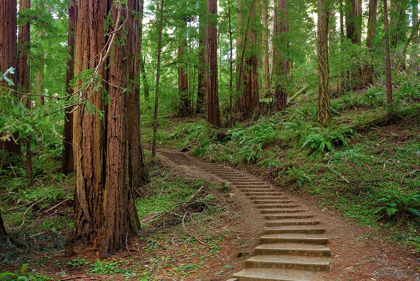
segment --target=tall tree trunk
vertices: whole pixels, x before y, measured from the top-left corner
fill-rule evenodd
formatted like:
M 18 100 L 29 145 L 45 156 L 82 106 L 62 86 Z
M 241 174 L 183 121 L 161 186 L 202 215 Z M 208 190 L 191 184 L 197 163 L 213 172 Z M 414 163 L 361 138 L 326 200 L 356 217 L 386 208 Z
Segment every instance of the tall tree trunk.
M 340 20 L 340 35 L 341 39 L 344 38 L 344 17 L 343 12 L 344 14 L 343 7 L 343 0 L 340 0 L 339 3 Z
M 207 0 L 207 12 L 208 18 L 206 28 L 206 62 L 208 66 L 208 70 L 206 72 L 206 78 L 207 86 L 206 84 L 207 102 L 207 122 L 215 126 L 220 127 L 221 123 L 219 106 L 218 93 L 218 86 L 217 53 L 217 0 Z
M 198 58 L 199 61 L 198 66 L 198 73 L 197 100 L 196 113 L 203 113 L 205 108 L 206 98 L 206 65 L 205 61 L 206 57 L 205 51 L 206 47 L 205 45 L 206 21 L 206 6 L 204 1 L 199 1 L 199 35 Z
M 150 93 L 148 80 L 147 79 L 147 75 L 145 69 L 145 59 L 143 56 L 141 59 L 141 73 L 143 85 L 143 88 L 144 96 L 146 100 L 149 100 Z
M 139 229 L 138 220 L 132 220 L 137 215 L 130 186 L 129 166 L 127 96 L 123 89 L 128 88 L 127 60 L 128 50 L 126 45 L 113 44 L 124 37 L 122 30 L 128 31 L 127 37 L 134 31 L 129 28 L 122 28 L 122 24 L 127 17 L 126 10 L 121 4 L 109 1 L 102 1 L 78 0 L 77 32 L 76 36 L 75 75 L 80 74 L 83 70 L 94 68 L 96 73 L 102 78 L 98 81 L 109 96 L 109 101 L 106 105 L 100 92 L 95 91 L 95 85 L 90 84 L 87 90 L 81 92 L 81 98 L 87 99 L 90 103 L 103 112 L 103 119 L 97 114 L 87 114 L 88 109 L 85 105 L 81 105 L 74 111 L 74 121 L 73 142 L 75 166 L 75 192 L 74 201 L 75 207 L 74 228 L 67 242 L 67 248 L 68 254 L 72 249 L 72 245 L 75 239 L 81 239 L 86 240 L 98 248 L 102 256 L 116 251 L 122 247 L 129 232 L 133 232 Z M 110 12 L 112 19 L 110 29 L 115 32 L 103 34 L 106 19 Z M 127 5 L 132 8 L 132 0 L 128 0 Z M 111 53 L 112 61 L 108 58 Z M 102 83 L 102 79 L 109 83 Z
M 268 96 L 270 91 L 270 76 L 269 53 L 269 39 L 270 35 L 269 22 L 269 1 L 263 1 L 262 6 L 262 16 L 263 24 L 262 41 L 263 57 L 262 61 L 263 65 L 263 73 L 264 77 L 263 86 L 264 96 Z
M 414 0 L 413 2 L 412 13 L 413 24 L 412 25 L 413 28 L 417 25 L 419 24 L 418 7 L 419 2 L 418 0 Z M 418 72 L 420 68 L 419 67 L 419 55 L 420 55 L 417 51 L 414 55 L 414 69 Z M 414 36 L 413 43 L 418 45 L 419 43 L 419 30 L 416 30 L 414 34 Z
M 318 121 L 322 126 L 326 127 L 328 124 L 331 115 L 330 110 L 329 83 L 329 74 L 328 51 L 328 17 L 329 13 L 327 7 L 326 0 L 318 0 L 318 24 L 317 28 L 318 34 L 317 38 L 318 48 L 318 110 L 317 117 Z
M 147 183 L 149 179 L 145 163 L 143 150 L 141 142 L 140 121 L 140 79 L 141 57 L 142 31 L 143 0 L 133 0 L 128 8 L 133 13 L 130 13 L 129 20 L 130 26 L 134 29 L 133 32 L 127 35 L 127 57 L 129 58 L 127 64 L 127 71 L 130 83 L 127 93 L 127 105 L 128 131 L 129 155 L 130 159 L 129 164 L 129 169 L 131 181 L 130 186 L 138 191 L 141 186 Z
M 385 39 L 386 59 L 386 78 L 387 98 L 387 102 L 388 104 L 392 104 L 393 100 L 392 95 L 392 86 L 391 67 L 390 52 L 389 31 L 388 15 L 387 6 L 387 0 L 383 0 L 384 16 Z
M 69 58 L 67 62 L 66 83 L 66 91 L 68 96 L 73 95 L 73 90 L 70 84 L 71 81 L 74 77 L 74 53 L 75 43 L 76 29 L 77 9 L 77 5 L 75 0 L 70 0 L 68 10 L 69 15 L 68 38 L 69 54 Z M 62 173 L 67 174 L 74 171 L 74 165 L 73 146 L 72 142 L 73 136 L 73 118 L 72 107 L 66 111 L 65 116 L 64 123 L 63 140 L 62 163 Z
M 237 91 L 239 97 L 237 99 L 237 108 L 241 115 L 242 119 L 248 119 L 252 117 L 254 110 L 258 108 L 259 102 L 258 64 L 257 40 L 258 18 L 257 14 L 258 0 L 238 0 L 238 6 L 239 10 L 238 15 L 239 35 L 237 41 L 237 53 L 240 58 L 237 69 L 238 74 Z M 242 17 L 243 9 L 247 9 L 247 20 L 244 22 Z
M 353 44 L 358 44 L 359 46 L 361 42 L 362 20 L 362 1 L 360 0 L 347 0 L 347 5 L 346 9 L 347 13 L 346 18 L 346 24 L 347 38 L 351 40 Z
M 40 61 L 37 72 L 36 73 L 36 91 L 39 96 L 39 105 L 43 106 L 45 103 L 45 99 L 43 95 L 43 87 L 42 83 L 44 74 L 45 64 L 45 54 L 43 50 L 42 49 L 40 56 Z M 45 7 L 45 0 L 40 0 L 38 4 L 39 5 L 39 9 L 43 14 Z M 40 32 L 37 35 L 37 42 L 39 45 L 39 43 L 41 39 L 45 34 L 45 30 L 42 28 Z
M 369 0 L 369 9 L 368 28 L 366 42 L 366 46 L 369 52 L 370 61 L 369 64 L 364 66 L 363 75 L 363 86 L 366 87 L 370 84 L 372 84 L 373 64 L 371 60 L 372 60 L 372 48 L 373 44 L 372 43 L 375 36 L 376 30 L 376 24 L 377 18 L 376 20 L 377 10 L 377 0 Z
M 287 7 L 287 0 L 279 0 L 277 4 L 276 16 L 275 35 L 276 33 L 274 62 L 275 68 L 274 70 L 275 74 L 275 106 L 276 110 L 281 110 L 285 108 L 287 104 L 287 76 L 289 72 L 290 67 L 289 62 L 286 58 L 286 54 L 288 47 L 287 36 L 288 30 Z
M 19 43 L 18 52 L 18 89 L 19 91 L 27 94 L 26 99 L 26 107 L 31 110 L 32 106 L 32 99 L 30 93 L 30 24 L 29 19 L 23 16 L 26 10 L 31 10 L 31 0 L 20 0 L 20 8 L 21 20 L 25 21 L 25 24 L 19 26 L 18 43 Z M 31 138 L 29 135 L 25 141 L 26 149 L 26 167 L 27 179 L 31 187 L 34 183 L 32 173 L 33 170 L 32 165 L 31 142 Z
M 178 71 L 178 86 L 180 97 L 180 102 L 178 110 L 178 114 L 181 116 L 185 116 L 190 114 L 191 102 L 189 98 L 188 77 L 188 71 L 185 69 L 184 58 L 187 47 L 187 37 L 186 33 L 187 25 L 187 19 L 183 19 L 184 25 L 180 28 L 179 32 L 179 36 L 182 41 L 178 47 L 178 58 L 179 62 Z
M 0 55 L 0 72 L 4 74 L 10 67 L 17 68 L 17 5 L 16 0 L 0 0 Z M 19 144 L 12 139 L 12 136 L 9 136 L 9 140 L 0 140 L 0 150 L 4 150 L 13 155 L 21 155 L 21 149 Z M 17 76 L 14 74 L 9 74 L 7 77 L 17 83 Z M 2 158 L 0 161 L 0 166 L 7 163 L 10 159 Z M 16 89 L 16 87 L 12 85 L 11 89 Z M 1 82 L 4 86 L 4 82 Z
M 158 38 L 157 61 L 156 71 L 155 96 L 154 114 L 153 119 L 153 131 L 152 154 L 152 158 L 154 162 L 156 157 L 157 144 L 157 140 L 158 118 L 158 105 L 160 74 L 160 72 L 162 41 L 163 15 L 164 4 L 164 0 L 160 0 L 160 9 L 158 33 Z
M 234 122 L 233 109 L 233 38 L 232 25 L 231 18 L 232 14 L 231 9 L 232 11 L 231 4 L 231 0 L 229 0 L 228 3 L 228 15 L 229 35 L 229 44 L 230 48 L 229 57 L 229 117 L 230 123 L 232 126 Z

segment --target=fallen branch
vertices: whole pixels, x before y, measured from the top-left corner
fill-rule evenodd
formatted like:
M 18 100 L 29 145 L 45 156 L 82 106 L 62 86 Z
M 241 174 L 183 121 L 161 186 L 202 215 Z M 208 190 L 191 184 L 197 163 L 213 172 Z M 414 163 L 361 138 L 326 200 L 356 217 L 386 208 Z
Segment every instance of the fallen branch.
M 182 223 L 183 227 L 185 233 L 193 238 L 200 244 L 204 246 L 208 246 L 207 247 L 209 246 L 206 244 L 197 237 L 195 235 L 188 233 L 187 229 L 186 231 L 185 222 L 185 218 L 188 212 L 186 212 L 183 217 L 182 219 Z
M 403 176 L 400 181 L 401 186 L 403 183 L 403 179 L 406 177 L 412 177 L 414 173 L 415 174 L 416 172 L 420 172 L 420 169 L 416 169 L 411 172 L 404 175 Z
M 329 166 L 329 164 L 326 166 L 337 175 L 343 179 L 346 183 L 350 184 L 350 183 L 345 177 L 341 175 L 336 171 Z
M 61 202 L 57 204 L 49 209 L 45 211 L 44 212 L 44 213 L 48 213 L 50 211 L 54 209 L 65 202 L 69 200 L 67 199 L 66 199 Z
M 27 208 L 23 215 L 22 223 L 17 227 L 14 227 L 10 229 L 14 229 L 21 228 L 24 224 L 26 219 L 26 215 L 31 208 L 37 203 L 47 198 L 45 197 L 36 201 L 32 204 L 31 204 L 29 208 Z

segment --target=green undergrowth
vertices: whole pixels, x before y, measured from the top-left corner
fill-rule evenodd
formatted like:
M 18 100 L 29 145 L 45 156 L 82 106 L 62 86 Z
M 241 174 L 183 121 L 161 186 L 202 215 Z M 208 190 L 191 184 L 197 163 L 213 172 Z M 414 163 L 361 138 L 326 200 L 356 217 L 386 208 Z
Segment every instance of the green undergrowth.
M 282 112 L 267 116 L 262 116 L 252 122 L 238 124 L 234 127 L 218 129 L 208 126 L 201 120 L 190 120 L 177 125 L 173 123 L 162 129 L 161 142 L 182 149 L 188 148 L 192 155 L 249 169 L 261 175 L 270 177 L 281 186 L 295 191 L 320 196 L 323 207 L 338 208 L 347 217 L 365 226 L 390 229 L 393 236 L 400 242 L 411 245 L 420 250 L 420 237 L 418 233 L 420 213 L 420 96 L 418 87 L 402 83 L 401 89 L 395 94 L 396 104 L 391 108 L 386 106 L 382 88 L 372 88 L 363 93 L 350 92 L 334 98 L 331 103 L 333 118 L 328 128 L 321 128 L 316 122 L 316 107 L 314 94 L 303 97 L 294 105 Z

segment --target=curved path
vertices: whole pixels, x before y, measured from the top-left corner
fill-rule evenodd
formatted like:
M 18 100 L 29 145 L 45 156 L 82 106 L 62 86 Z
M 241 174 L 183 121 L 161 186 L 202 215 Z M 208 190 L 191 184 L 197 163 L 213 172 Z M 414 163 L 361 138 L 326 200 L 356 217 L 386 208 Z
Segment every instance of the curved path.
M 279 188 L 263 181 L 254 176 L 224 165 L 197 161 L 182 153 L 176 152 L 161 151 L 159 153 L 178 165 L 183 165 L 201 169 L 206 172 L 211 173 L 228 182 L 232 188 L 237 189 L 245 195 L 263 215 L 265 224 L 264 234 L 260 238 L 260 244 L 254 249 L 253 256 L 245 261 L 244 269 L 232 275 L 231 281 L 250 281 L 271 280 L 275 281 L 304 280 L 326 280 L 325 275 L 330 269 L 330 260 L 331 252 L 327 245 L 329 241 L 325 234 L 326 230 L 314 216 L 310 213 L 298 202 L 282 193 Z

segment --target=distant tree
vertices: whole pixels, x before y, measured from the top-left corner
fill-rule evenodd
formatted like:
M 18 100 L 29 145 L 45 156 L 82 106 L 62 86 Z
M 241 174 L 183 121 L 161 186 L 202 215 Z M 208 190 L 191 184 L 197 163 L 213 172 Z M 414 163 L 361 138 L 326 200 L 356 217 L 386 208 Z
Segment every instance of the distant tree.
M 77 12 L 77 5 L 75 0 L 70 0 L 68 8 L 69 19 L 68 30 L 68 35 L 69 57 L 67 62 L 66 83 L 66 91 L 69 96 L 73 94 L 73 89 L 70 82 L 74 77 L 74 57 L 75 39 Z M 66 110 L 64 123 L 63 138 L 62 165 L 62 173 L 67 174 L 74 171 L 73 146 L 72 142 L 73 134 L 73 118 L 72 107 Z
M 180 95 L 180 101 L 178 111 L 179 116 L 185 116 L 191 114 L 191 102 L 189 98 L 188 72 L 185 67 L 185 61 L 184 63 L 185 55 L 187 48 L 187 18 L 182 19 L 183 25 L 179 29 L 178 34 L 180 42 L 178 48 L 178 59 L 179 63 L 178 70 L 178 88 Z
M 270 90 L 270 74 L 269 51 L 269 40 L 271 33 L 270 35 L 269 20 L 269 1 L 262 1 L 262 29 L 263 27 L 262 36 L 262 50 L 263 54 L 262 56 L 263 79 L 263 86 L 264 96 L 268 95 Z
M 81 97 L 102 112 L 102 119 L 99 113 L 93 114 L 89 111 L 92 107 L 85 104 L 80 104 L 74 112 L 74 125 L 73 140 L 75 163 L 74 228 L 67 241 L 67 253 L 71 254 L 73 242 L 79 239 L 85 240 L 98 248 L 102 256 L 118 250 L 123 246 L 127 234 L 138 231 L 140 227 L 130 185 L 128 137 L 128 120 L 127 105 L 130 101 L 123 89 L 128 88 L 127 59 L 129 53 L 127 44 L 121 44 L 125 38 L 124 29 L 130 37 L 133 28 L 123 27 L 128 16 L 126 7 L 118 2 L 106 1 L 78 0 L 77 32 L 76 36 L 75 75 L 86 74 L 86 70 L 94 76 L 86 81 L 80 81 L 77 88 Z M 126 6 L 133 7 L 132 0 L 128 0 Z M 103 99 L 106 92 L 108 96 L 107 100 Z M 103 34 L 106 30 L 110 30 L 109 34 Z M 109 14 L 112 20 L 106 21 Z M 110 28 L 105 29 L 108 23 Z M 86 82 L 89 87 L 85 88 Z
M 150 93 L 149 84 L 147 77 L 147 75 L 145 69 L 145 59 L 143 56 L 141 59 L 141 73 L 143 85 L 144 98 L 147 100 L 149 100 Z
M 360 45 L 361 41 L 362 27 L 362 1 L 360 0 L 346 0 L 346 33 L 348 39 L 350 39 L 353 44 L 355 44 Z
M 5 73 L 10 67 L 17 68 L 17 4 L 16 0 L 0 0 L 0 73 Z M 21 154 L 21 149 L 19 144 L 13 140 L 12 136 L 4 135 L 0 137 L 0 150 L 3 150 L 10 154 L 19 155 Z M 9 73 L 8 78 L 12 80 L 17 84 L 17 75 Z M 8 160 L 4 158 L 0 160 L 0 164 L 8 161 Z M 16 86 L 12 86 L 11 89 L 16 89 Z M 0 81 L 3 85 L 7 85 L 2 81 Z M 1 95 L 5 94 L 0 92 Z
M 371 60 L 372 58 L 372 54 L 373 40 L 375 36 L 376 32 L 376 28 L 377 18 L 376 20 L 377 12 L 377 0 L 369 0 L 369 9 L 368 26 L 366 42 L 366 46 L 369 52 L 370 58 Z M 373 65 L 372 61 L 371 62 L 364 66 L 363 73 L 363 86 L 365 87 L 372 83 Z
M 206 30 L 206 2 L 201 0 L 199 3 L 199 35 L 198 42 L 199 40 L 198 53 L 198 61 L 199 59 L 198 68 L 198 79 L 197 94 L 197 98 L 196 113 L 203 113 L 205 108 L 206 96 L 206 75 L 205 71 L 206 63 L 205 64 L 206 56 L 205 50 L 206 48 L 205 44 Z
M 329 83 L 329 74 L 328 51 L 328 19 L 329 13 L 326 2 L 328 0 L 318 0 L 318 13 L 317 37 L 318 68 L 318 110 L 317 117 L 318 121 L 322 126 L 326 127 L 328 124 L 331 115 L 330 110 Z
M 207 13 L 208 17 L 206 29 L 206 64 L 208 65 L 208 69 L 206 73 L 206 77 L 207 109 L 207 122 L 215 126 L 220 127 L 221 123 L 219 106 L 218 91 L 218 80 L 217 57 L 217 0 L 207 0 Z
M 388 13 L 387 4 L 387 0 L 383 0 L 384 18 L 385 38 L 386 59 L 386 78 L 387 98 L 387 102 L 388 104 L 392 104 L 393 100 L 392 95 L 392 87 L 391 66 L 390 49 L 389 30 Z

